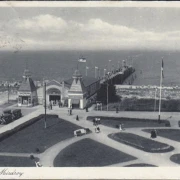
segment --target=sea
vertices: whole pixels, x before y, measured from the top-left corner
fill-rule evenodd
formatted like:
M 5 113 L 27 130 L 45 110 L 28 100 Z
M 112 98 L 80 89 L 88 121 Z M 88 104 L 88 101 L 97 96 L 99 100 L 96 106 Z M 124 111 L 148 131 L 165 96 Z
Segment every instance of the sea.
M 120 66 L 122 66 L 122 61 L 126 59 L 127 65 L 132 66 L 136 69 L 135 73 L 137 77 L 133 83 L 133 85 L 159 85 L 160 81 L 160 74 L 161 72 L 162 58 L 164 63 L 163 74 L 164 74 L 163 83 L 164 86 L 180 86 L 180 51 L 164 51 L 134 50 L 108 50 L 96 51 L 92 50 L 84 51 L 64 51 L 58 50 L 60 51 L 19 51 L 15 52 L 7 51 L 0 51 L 0 81 L 18 81 L 22 80 L 23 70 L 27 67 L 30 71 L 33 79 L 37 81 L 41 81 L 44 79 L 52 80 L 53 79 L 60 81 L 66 79 L 71 78 L 74 71 L 78 68 L 82 75 L 85 76 L 86 74 L 86 65 L 88 68 L 87 75 L 93 77 L 95 76 L 95 66 L 99 67 L 100 71 L 100 75 L 103 76 L 104 69 L 111 70 Z M 84 62 L 79 62 L 78 64 L 78 59 L 82 57 L 86 59 L 86 63 Z

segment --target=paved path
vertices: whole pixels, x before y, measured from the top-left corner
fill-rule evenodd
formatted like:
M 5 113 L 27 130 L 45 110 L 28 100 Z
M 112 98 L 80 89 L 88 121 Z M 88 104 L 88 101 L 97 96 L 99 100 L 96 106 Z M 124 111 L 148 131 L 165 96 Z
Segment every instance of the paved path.
M 120 131 L 117 129 L 101 125 L 101 128 L 100 126 L 102 132 L 98 134 L 94 133 L 94 131 L 93 134 L 90 138 L 94 140 L 114 148 L 123 152 L 126 153 L 133 155 L 138 158 L 139 162 L 148 164 L 152 164 L 156 166 L 178 166 L 178 164 L 174 163 L 169 160 L 169 157 L 173 154 L 180 152 L 180 146 L 179 142 L 176 142 L 165 138 L 159 137 L 158 136 L 157 141 L 165 143 L 176 147 L 174 151 L 167 153 L 150 153 L 139 150 L 130 146 L 125 145 L 121 143 L 115 141 L 107 137 L 107 135 L 111 133 L 116 133 Z M 53 108 L 55 109 L 49 113 L 56 113 L 60 116 L 58 117 L 65 119 L 70 122 L 81 126 L 90 128 L 92 131 L 94 130 L 94 126 L 93 126 L 92 122 L 86 120 L 86 117 L 90 115 L 94 115 L 98 116 L 103 114 L 103 116 L 107 116 L 126 117 L 132 116 L 134 114 L 138 117 L 139 113 L 129 113 L 125 112 L 117 114 L 114 112 L 104 112 L 102 113 L 101 111 L 95 112 L 97 111 L 92 111 L 87 113 L 84 111 L 78 110 L 74 110 L 72 116 L 68 116 L 66 112 L 60 109 L 56 108 Z M 127 131 L 125 132 L 130 132 L 144 137 L 149 138 L 150 136 L 151 135 L 140 130 L 145 128 L 130 128 L 125 130 Z M 152 119 L 152 116 L 147 116 L 151 114 L 148 111 L 147 115 L 146 112 L 140 112 L 140 116 L 143 116 L 143 114 L 146 114 L 145 116 L 150 118 L 147 119 Z M 79 117 L 80 120 L 78 121 L 75 120 L 77 114 L 80 114 Z M 118 166 L 122 166 L 125 164 L 123 163 L 119 163 Z M 174 119 L 171 121 L 177 122 L 178 119 Z M 133 163 L 131 162 L 127 163 L 126 164 L 126 165 L 131 164 Z M 163 116 L 165 116 L 169 115 L 169 113 L 168 113 Z M 174 113 L 177 117 L 179 113 L 178 114 Z
M 71 138 L 60 142 L 56 144 L 48 149 L 43 153 L 39 156 L 41 160 L 42 165 L 48 167 L 53 167 L 53 164 L 54 160 L 61 150 L 62 150 L 68 146 L 85 138 L 89 138 L 91 136 L 89 133 L 89 135 L 78 137 Z

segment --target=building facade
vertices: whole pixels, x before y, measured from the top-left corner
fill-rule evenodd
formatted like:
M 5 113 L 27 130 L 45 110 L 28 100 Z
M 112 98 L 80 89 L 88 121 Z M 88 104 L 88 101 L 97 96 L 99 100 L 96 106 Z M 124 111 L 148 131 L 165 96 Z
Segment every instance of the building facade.
M 59 102 L 61 102 L 63 106 L 67 106 L 68 98 L 68 94 L 69 86 L 66 86 L 63 81 L 62 83 L 61 81 L 61 83 L 55 80 L 50 81 L 46 82 L 46 101 L 47 105 L 51 103 L 53 104 L 51 105 L 58 105 Z M 40 104 L 44 104 L 45 96 L 45 88 L 43 87 L 41 87 L 37 89 L 38 97 L 38 103 Z
M 50 81 L 46 82 L 46 99 L 47 105 L 51 103 L 50 102 L 54 105 L 58 105 L 59 102 L 61 102 L 63 106 L 66 106 L 70 108 L 74 108 L 83 109 L 91 102 L 92 102 L 96 95 L 96 94 L 100 87 L 100 80 L 94 78 L 88 77 L 84 77 L 80 74 L 79 70 L 75 70 L 74 74 L 73 74 L 72 78 L 69 79 L 62 82 L 59 82 L 55 80 Z M 41 87 L 37 89 L 38 98 L 38 102 L 39 104 L 43 104 L 45 100 L 45 91 L 44 87 Z
M 23 80 L 19 88 L 18 93 L 18 106 L 33 106 L 37 104 L 38 104 L 37 91 L 37 90 L 31 77 L 30 71 L 27 69 L 25 69 L 23 76 Z

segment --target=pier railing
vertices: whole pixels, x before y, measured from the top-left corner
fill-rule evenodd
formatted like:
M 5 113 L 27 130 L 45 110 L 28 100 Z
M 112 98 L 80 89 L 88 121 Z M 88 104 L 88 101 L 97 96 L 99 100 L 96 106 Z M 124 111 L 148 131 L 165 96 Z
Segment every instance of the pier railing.
M 109 72 L 104 76 L 100 79 L 100 84 L 108 83 L 110 82 L 114 84 L 122 84 L 126 78 L 130 76 L 135 70 L 132 66 L 125 66 L 127 67 L 119 68 L 111 72 Z

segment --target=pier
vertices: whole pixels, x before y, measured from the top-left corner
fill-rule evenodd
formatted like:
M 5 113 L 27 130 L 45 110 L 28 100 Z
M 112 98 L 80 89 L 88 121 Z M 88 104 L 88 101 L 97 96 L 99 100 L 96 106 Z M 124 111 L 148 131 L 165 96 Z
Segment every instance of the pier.
M 131 75 L 135 72 L 135 68 L 134 68 L 131 66 L 124 66 L 123 68 L 119 68 L 113 71 L 106 74 L 106 76 L 102 77 L 101 81 L 100 79 L 100 84 L 109 83 L 110 81 L 110 83 L 118 85 L 123 84 L 124 81 Z M 131 83 L 133 82 L 128 82 Z

